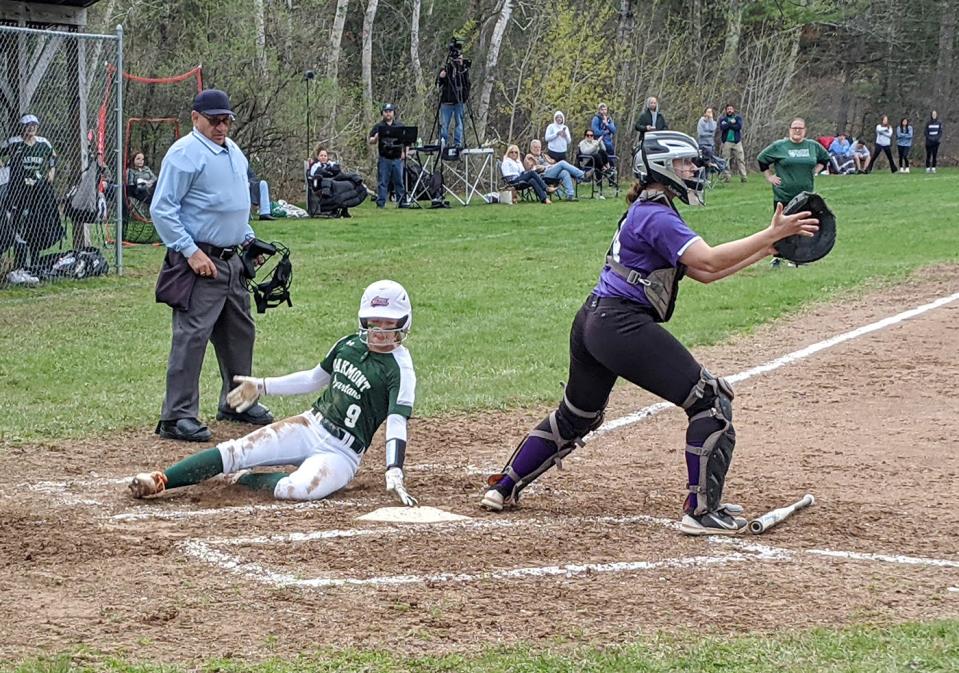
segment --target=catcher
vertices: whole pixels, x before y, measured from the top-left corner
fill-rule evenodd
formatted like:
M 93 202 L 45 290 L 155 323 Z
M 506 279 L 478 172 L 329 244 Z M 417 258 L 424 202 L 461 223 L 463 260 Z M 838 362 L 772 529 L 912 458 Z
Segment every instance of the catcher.
M 677 131 L 646 132 L 634 168 L 638 179 L 629 192 L 629 210 L 620 220 L 595 287 L 574 319 L 570 337 L 570 358 L 568 382 L 562 402 L 523 439 L 499 475 L 492 476 L 480 506 L 496 512 L 516 502 L 521 490 L 571 452 L 588 433 L 600 426 L 611 389 L 619 376 L 681 407 L 687 414 L 685 457 L 688 479 L 680 530 L 689 535 L 736 534 L 748 524 L 739 507 L 722 503 L 723 488 L 736 440 L 732 419 L 733 392 L 728 382 L 709 373 L 663 325 L 673 314 L 680 280 L 686 275 L 705 284 L 730 276 L 769 255 L 775 242 L 792 235 L 812 236 L 818 228 L 806 211 L 786 216 L 779 204 L 769 226 L 747 237 L 712 246 L 691 230 L 675 209 L 674 200 L 701 205 L 706 175 L 697 141 Z
M 139 473 L 128 484 L 134 499 L 156 495 L 168 489 L 194 484 L 220 474 L 236 474 L 233 482 L 253 489 L 271 491 L 276 499 L 311 500 L 323 499 L 346 486 L 354 477 L 378 427 L 386 422 L 386 488 L 406 507 L 418 504 L 405 488 L 403 472 L 407 442 L 407 421 L 412 414 L 416 380 L 410 353 L 403 344 L 412 324 L 411 302 L 404 288 L 394 281 L 384 280 L 371 284 L 362 295 L 358 315 L 360 332 L 341 338 L 314 369 L 271 378 L 234 377 L 239 385 L 228 393 L 228 403 L 241 413 L 265 394 L 294 395 L 325 389 L 309 411 L 271 424 L 235 440 L 230 440 L 181 460 L 164 471 Z M 296 471 L 252 473 L 249 467 L 295 465 Z

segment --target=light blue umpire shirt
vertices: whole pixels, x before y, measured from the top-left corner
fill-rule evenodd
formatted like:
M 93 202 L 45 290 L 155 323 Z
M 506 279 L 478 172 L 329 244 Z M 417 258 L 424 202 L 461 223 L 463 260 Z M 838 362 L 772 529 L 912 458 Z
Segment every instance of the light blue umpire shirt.
M 218 145 L 194 128 L 190 134 L 179 139 L 172 145 L 163 159 L 150 211 L 156 231 L 167 247 L 190 257 L 198 250 L 196 241 L 219 247 L 237 246 L 255 237 L 249 221 L 251 203 L 247 175 L 248 161 L 236 143 L 227 137 L 224 145 Z

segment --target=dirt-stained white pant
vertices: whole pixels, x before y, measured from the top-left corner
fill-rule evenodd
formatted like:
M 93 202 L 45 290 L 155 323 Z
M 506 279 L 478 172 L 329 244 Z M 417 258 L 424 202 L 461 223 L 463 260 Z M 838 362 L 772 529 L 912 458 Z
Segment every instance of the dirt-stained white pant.
M 239 438 L 220 443 L 218 447 L 223 461 L 224 473 L 229 474 L 243 469 L 264 466 L 294 465 L 298 467 L 292 474 L 280 480 L 274 490 L 274 498 L 293 500 L 315 500 L 324 498 L 343 488 L 353 479 L 360 465 L 360 456 L 349 448 L 349 443 L 332 436 L 322 425 L 311 410 L 302 414 L 275 422 Z

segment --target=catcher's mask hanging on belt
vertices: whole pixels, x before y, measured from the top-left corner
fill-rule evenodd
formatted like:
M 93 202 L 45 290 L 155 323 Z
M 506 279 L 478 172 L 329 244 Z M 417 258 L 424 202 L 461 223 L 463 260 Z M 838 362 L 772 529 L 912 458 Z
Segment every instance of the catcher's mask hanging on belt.
M 290 292 L 293 272 L 289 249 L 279 242 L 266 242 L 255 238 L 252 243 L 244 250 L 242 258 L 247 287 L 252 294 L 259 313 L 265 313 L 267 309 L 279 306 L 284 303 L 292 307 Z M 256 282 L 257 260 L 261 257 L 266 257 L 266 261 L 260 266 L 260 270 L 268 269 L 261 282 Z
M 809 192 L 801 192 L 785 206 L 783 213 L 787 215 L 809 210 L 812 217 L 819 220 L 819 230 L 813 237 L 794 235 L 778 241 L 775 245 L 778 256 L 797 264 L 804 264 L 819 260 L 828 254 L 834 246 L 836 235 L 836 218 L 820 194 Z

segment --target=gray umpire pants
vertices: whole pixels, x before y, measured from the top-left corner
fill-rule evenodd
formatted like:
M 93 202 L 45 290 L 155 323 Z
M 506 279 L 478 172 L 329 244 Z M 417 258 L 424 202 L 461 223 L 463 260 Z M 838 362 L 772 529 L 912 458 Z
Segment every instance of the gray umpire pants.
M 255 323 L 250 311 L 250 296 L 243 282 L 242 264 L 238 254 L 227 260 L 212 258 L 218 272 L 217 279 L 197 277 L 188 311 L 173 310 L 172 323 L 172 342 L 166 378 L 166 393 L 161 414 L 162 421 L 199 417 L 199 379 L 208 341 L 213 343 L 222 379 L 218 407 L 227 408 L 226 395 L 233 385 L 233 375 L 251 375 L 255 335 Z

